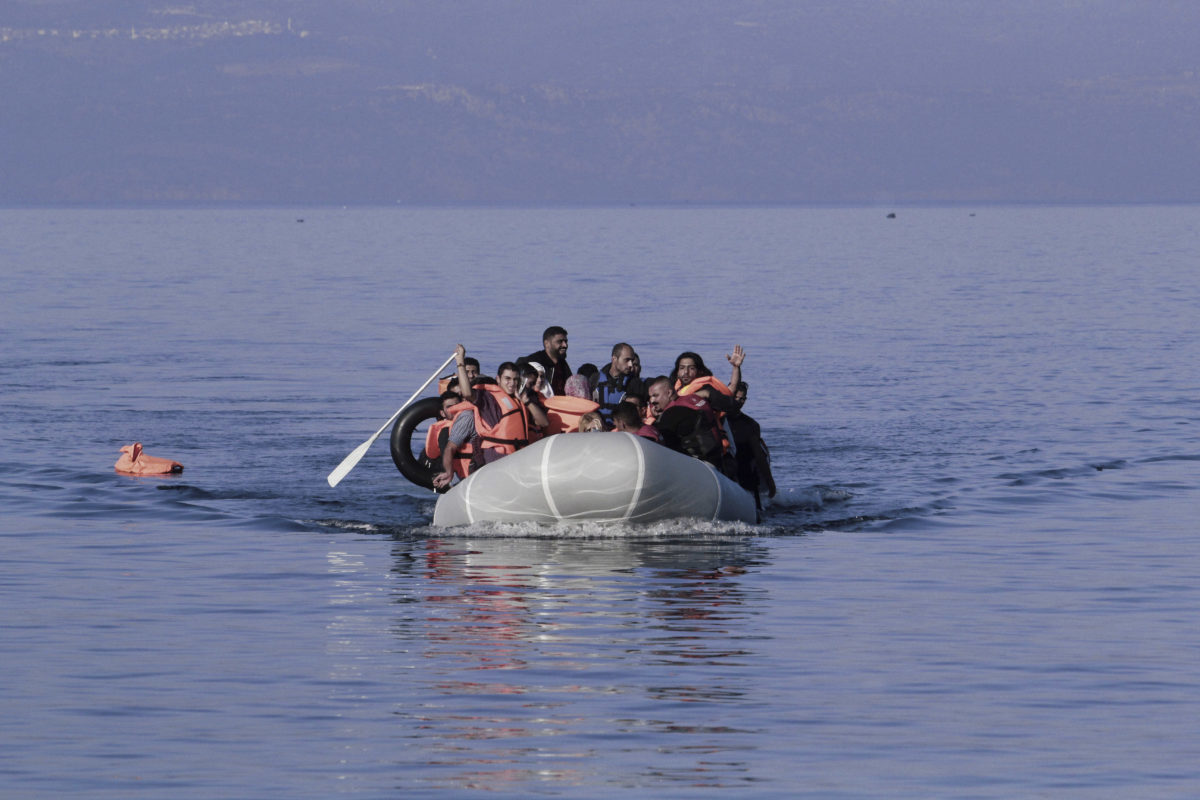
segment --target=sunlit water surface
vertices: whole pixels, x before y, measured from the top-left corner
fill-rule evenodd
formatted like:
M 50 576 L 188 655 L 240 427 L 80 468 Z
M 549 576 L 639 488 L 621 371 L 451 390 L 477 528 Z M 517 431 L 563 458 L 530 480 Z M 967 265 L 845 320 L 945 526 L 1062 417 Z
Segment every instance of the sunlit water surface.
M 79 211 L 0 211 L 0 509 L 0 788 L 5 796 L 102 798 L 562 796 L 945 797 L 1182 797 L 1200 788 L 1200 428 L 1196 310 L 1200 295 L 1200 209 L 1134 207 L 880 210 L 742 209 Z M 429 528 L 434 498 L 399 478 L 383 439 L 335 490 L 323 477 L 380 426 L 461 340 L 488 368 L 538 347 L 541 329 L 556 322 L 570 329 L 570 363 L 603 362 L 613 341 L 633 342 L 649 374 L 666 371 L 679 350 L 698 350 L 722 376 L 732 344 L 746 346 L 751 413 L 764 426 L 781 492 L 762 527 L 677 522 L 648 528 L 491 526 L 449 531 Z M 186 465 L 181 477 L 135 479 L 113 473 L 119 447 L 134 441 Z

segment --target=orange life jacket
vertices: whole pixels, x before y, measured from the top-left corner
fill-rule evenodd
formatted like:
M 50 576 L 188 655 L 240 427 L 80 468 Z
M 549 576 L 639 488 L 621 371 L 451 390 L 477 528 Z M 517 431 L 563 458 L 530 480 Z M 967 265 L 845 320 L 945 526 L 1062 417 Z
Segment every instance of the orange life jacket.
M 679 445 L 688 455 L 708 461 L 718 467 L 721 467 L 721 457 L 725 451 L 723 431 L 716 412 L 706 398 L 697 396 L 678 396 L 664 409 L 662 417 L 667 417 L 667 412 L 675 408 L 684 408 L 694 413 L 696 417 L 680 419 L 677 425 L 673 420 L 671 430 L 671 446 Z M 686 419 L 696 419 L 690 429 L 683 426 Z
M 472 387 L 474 392 L 485 391 L 492 395 L 501 411 L 501 416 L 494 425 L 488 425 L 484 420 L 477 405 L 471 405 L 477 434 L 480 440 L 481 456 L 488 450 L 491 459 L 483 459 L 484 463 L 502 456 L 511 454 L 529 443 L 529 424 L 527 412 L 524 405 L 518 398 L 512 397 L 496 384 L 482 384 Z
M 447 436 L 457 414 L 472 408 L 472 404 L 462 401 L 446 409 L 449 418 L 436 420 L 427 431 L 424 452 L 428 458 L 440 464 L 442 456 L 441 439 L 444 431 Z M 471 442 L 467 441 L 456 452 L 452 462 L 453 471 L 460 479 L 465 478 L 468 473 L 473 450 Z
M 700 389 L 707 386 L 731 398 L 734 393 L 728 386 L 718 379 L 712 376 L 696 377 L 687 386 L 681 386 L 677 379 L 675 389 L 679 397 L 686 396 L 694 393 Z M 731 448 L 731 440 L 725 425 L 725 412 L 715 412 L 724 452 L 729 452 Z
M 448 431 L 453 423 L 453 419 L 440 419 L 432 423 L 427 433 L 424 448 L 424 452 L 427 457 L 432 460 L 438 460 L 442 453 L 439 438 L 443 431 Z
M 687 386 L 682 386 L 677 379 L 675 387 L 677 395 L 685 396 L 693 393 L 706 386 L 710 386 L 714 389 L 729 397 L 733 397 L 734 393 L 728 386 L 718 379 L 712 376 L 696 377 Z
M 543 430 L 543 435 L 577 431 L 581 417 L 588 413 L 597 411 L 601 406 L 592 400 L 566 395 L 554 395 L 543 400 L 549 420 L 549 425 Z
M 127 474 L 169 474 L 182 472 L 183 465 L 173 460 L 165 458 L 152 456 L 144 453 L 140 441 L 133 444 L 119 448 L 122 455 L 114 465 L 116 471 Z

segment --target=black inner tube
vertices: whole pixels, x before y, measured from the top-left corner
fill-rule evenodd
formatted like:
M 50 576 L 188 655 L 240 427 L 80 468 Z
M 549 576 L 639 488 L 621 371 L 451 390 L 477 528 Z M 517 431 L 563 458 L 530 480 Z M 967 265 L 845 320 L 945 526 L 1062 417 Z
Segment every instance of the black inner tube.
M 441 471 L 440 461 L 429 460 L 424 451 L 424 441 L 419 442 L 419 455 L 413 454 L 412 439 L 415 430 L 424 422 L 438 418 L 442 407 L 441 397 L 433 397 L 420 400 L 406 408 L 397 419 L 392 429 L 390 443 L 392 458 L 401 474 L 411 482 L 424 488 L 433 488 L 432 478 Z

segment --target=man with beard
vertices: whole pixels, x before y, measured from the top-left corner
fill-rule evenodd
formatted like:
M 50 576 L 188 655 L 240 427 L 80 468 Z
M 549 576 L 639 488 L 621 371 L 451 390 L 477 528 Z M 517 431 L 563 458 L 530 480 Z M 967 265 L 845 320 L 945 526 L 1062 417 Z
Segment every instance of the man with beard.
M 706 387 L 693 394 L 682 396 L 676 394 L 672 381 L 665 375 L 652 380 L 648 390 L 650 408 L 655 416 L 654 426 L 662 437 L 662 443 L 672 449 L 710 463 L 731 478 L 735 476 L 736 470 L 732 459 L 724 454 L 720 427 L 716 415 L 716 411 L 726 411 L 734 407 L 732 400 Z
M 559 326 L 550 326 L 543 333 L 543 350 L 532 353 L 525 360 L 541 364 L 545 370 L 545 375 L 554 394 L 559 395 L 565 394 L 565 386 L 567 378 L 571 376 L 572 372 L 566 360 L 568 345 L 568 335 L 566 330 Z
M 636 356 L 634 349 L 629 344 L 622 342 L 613 346 L 610 365 L 601 370 L 596 399 L 606 420 L 611 421 L 612 413 L 628 394 L 640 395 L 645 391 L 642 382 L 634 373 Z

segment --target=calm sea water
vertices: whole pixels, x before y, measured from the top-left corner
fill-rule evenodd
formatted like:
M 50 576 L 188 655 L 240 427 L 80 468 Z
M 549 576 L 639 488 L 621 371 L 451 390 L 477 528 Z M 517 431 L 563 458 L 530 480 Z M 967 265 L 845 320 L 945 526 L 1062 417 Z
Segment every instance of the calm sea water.
M 767 209 L 0 211 L 0 789 L 5 797 L 173 798 L 558 796 L 751 797 L 1182 797 L 1200 792 L 1200 344 L 1200 207 L 1137 207 L 880 210 Z M 781 495 L 763 527 L 664 525 L 642 528 L 432 530 L 433 497 L 401 480 L 382 440 L 336 490 L 323 477 L 376 430 L 461 340 L 488 368 L 538 348 L 541 329 L 556 322 L 571 330 L 570 363 L 603 362 L 613 341 L 632 341 L 650 374 L 667 370 L 679 350 L 699 350 L 722 376 L 733 344 L 746 347 L 750 404 L 771 446 Z M 136 441 L 187 466 L 177 478 L 130 478 L 112 472 L 120 446 Z

